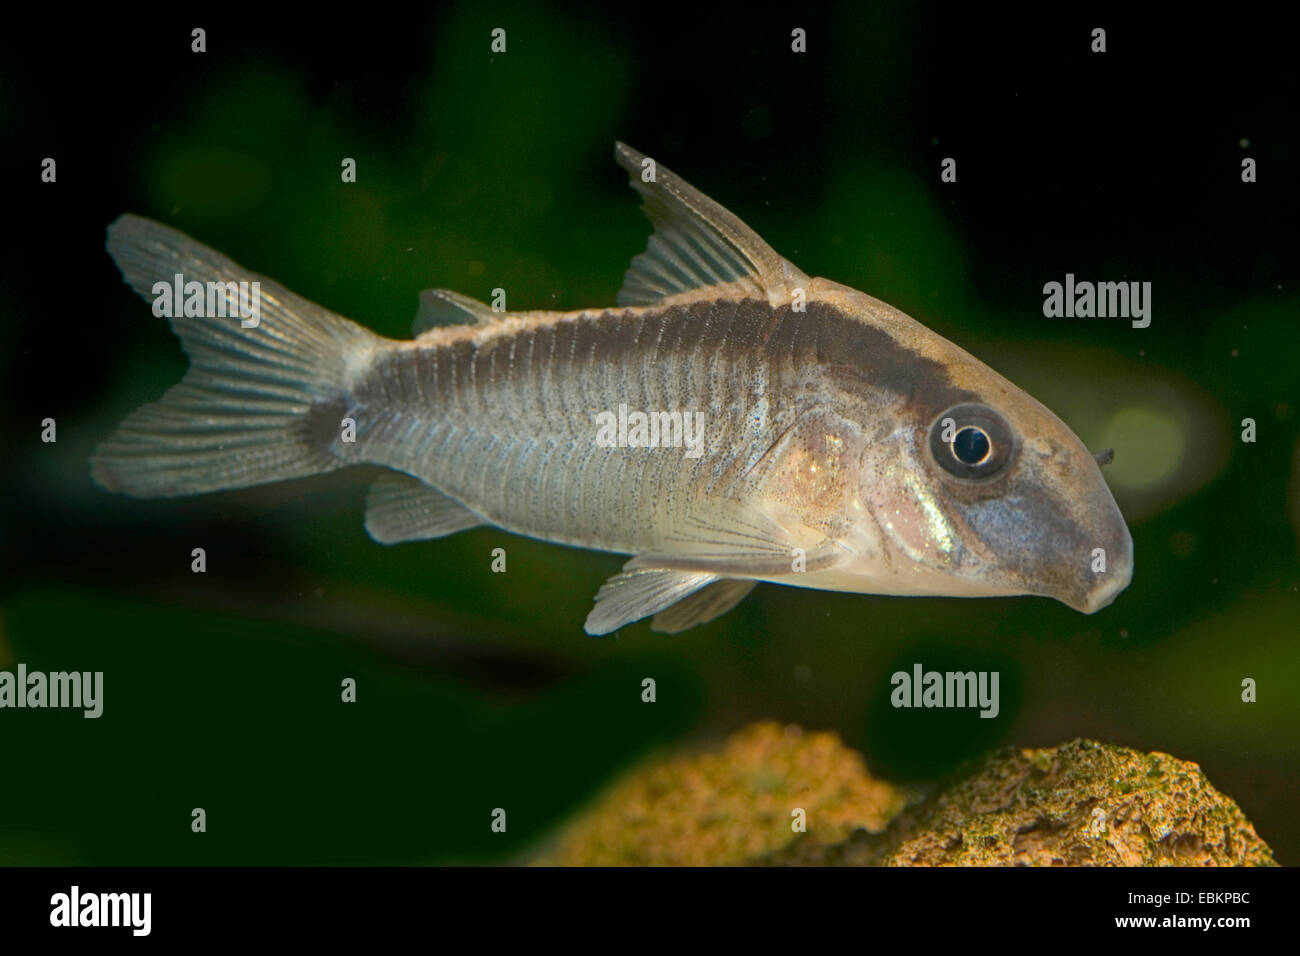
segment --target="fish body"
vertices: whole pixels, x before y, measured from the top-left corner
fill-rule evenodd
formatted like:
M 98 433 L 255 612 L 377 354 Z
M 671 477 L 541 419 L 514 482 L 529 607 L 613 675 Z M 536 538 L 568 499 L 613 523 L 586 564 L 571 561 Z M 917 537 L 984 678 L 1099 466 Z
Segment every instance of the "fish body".
M 444 289 L 422 293 L 418 336 L 407 342 L 382 338 L 156 222 L 125 215 L 110 227 L 108 248 L 129 283 L 144 295 L 176 274 L 204 281 L 260 283 L 260 317 L 251 329 L 235 318 L 179 315 L 170 319 L 192 361 L 190 373 L 160 401 L 137 410 L 95 454 L 91 473 L 104 488 L 146 497 L 191 494 L 310 475 L 364 462 L 392 469 L 369 492 L 366 523 L 372 538 L 385 543 L 431 538 L 483 524 L 553 542 L 635 556 L 599 593 L 586 630 L 602 634 L 652 614 L 658 630 L 679 631 L 728 611 L 760 581 L 873 594 L 976 596 L 1040 594 L 1090 613 L 1109 603 L 1131 578 L 1132 539 L 1090 452 L 1053 413 L 969 354 L 883 302 L 827 279 L 809 277 L 771 249 L 736 217 L 639 153 L 619 143 L 615 156 L 629 171 L 655 227 L 646 251 L 633 261 L 615 308 L 503 313 Z

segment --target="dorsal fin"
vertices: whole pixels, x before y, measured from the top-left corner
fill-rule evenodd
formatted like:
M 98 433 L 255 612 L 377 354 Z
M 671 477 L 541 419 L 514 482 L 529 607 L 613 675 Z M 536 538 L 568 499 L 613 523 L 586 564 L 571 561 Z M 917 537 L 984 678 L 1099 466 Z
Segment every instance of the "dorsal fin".
M 632 260 L 616 302 L 622 306 L 652 305 L 670 297 L 706 287 L 736 282 L 740 293 L 768 300 L 773 306 L 789 300 L 793 288 L 807 285 L 809 278 L 777 253 L 737 217 L 661 165 L 619 141 L 615 151 L 616 161 L 630 173 L 630 183 L 643 197 L 643 208 L 655 228 L 645 251 Z
M 428 289 L 419 293 L 420 304 L 412 328 L 412 334 L 416 337 L 433 328 L 452 325 L 481 324 L 500 320 L 506 313 L 496 313 L 486 304 L 452 291 L 441 289 Z

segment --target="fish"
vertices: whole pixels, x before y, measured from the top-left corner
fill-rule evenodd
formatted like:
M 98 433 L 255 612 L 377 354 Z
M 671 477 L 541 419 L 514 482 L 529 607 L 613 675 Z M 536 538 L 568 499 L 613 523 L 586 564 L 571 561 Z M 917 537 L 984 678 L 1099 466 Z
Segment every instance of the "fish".
M 584 630 L 606 635 L 649 616 L 652 629 L 677 634 L 729 612 L 761 582 L 871 595 L 970 597 L 1038 595 L 1091 615 L 1109 604 L 1132 580 L 1132 538 L 1095 457 L 1053 412 L 973 356 L 889 304 L 833 280 L 810 277 L 776 252 L 740 219 L 660 164 L 620 142 L 614 150 L 652 225 L 647 245 L 631 262 L 614 306 L 566 311 L 506 311 L 442 288 L 422 291 L 412 340 L 387 339 L 254 273 L 165 224 L 126 213 L 108 227 L 107 249 L 127 283 L 167 316 L 191 362 L 181 382 L 130 414 L 92 454 L 91 475 L 104 490 L 144 498 L 192 495 L 302 478 L 364 463 L 386 469 L 366 493 L 365 528 L 381 544 L 430 540 L 482 525 L 563 545 L 631 556 L 598 590 Z M 183 279 L 219 294 L 159 307 L 162 292 Z

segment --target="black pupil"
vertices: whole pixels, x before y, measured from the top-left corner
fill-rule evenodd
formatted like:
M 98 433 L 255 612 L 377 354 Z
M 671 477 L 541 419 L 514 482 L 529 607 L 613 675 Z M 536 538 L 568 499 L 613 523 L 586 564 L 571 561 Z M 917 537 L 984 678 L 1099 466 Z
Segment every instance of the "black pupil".
M 963 463 L 969 465 L 976 465 L 986 458 L 990 450 L 990 443 L 988 437 L 981 429 L 974 427 L 967 427 L 960 430 L 955 437 L 952 445 L 955 456 Z

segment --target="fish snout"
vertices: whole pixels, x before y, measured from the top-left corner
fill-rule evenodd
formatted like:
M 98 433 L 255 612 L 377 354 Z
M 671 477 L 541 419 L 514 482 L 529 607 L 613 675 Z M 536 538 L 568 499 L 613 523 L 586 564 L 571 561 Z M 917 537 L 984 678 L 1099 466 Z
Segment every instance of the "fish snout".
M 1132 539 L 1127 526 L 1091 455 L 1087 456 L 1086 467 L 1071 469 L 1064 474 L 1026 469 L 1019 484 L 1007 494 L 967 504 L 961 512 L 967 526 L 986 552 L 997 556 L 984 575 L 990 586 L 1001 586 L 1004 593 L 1034 594 L 1055 599 L 1081 613 L 1091 614 L 1110 604 L 1131 581 L 1134 562 Z
M 1080 613 L 1092 614 L 1108 606 L 1131 582 L 1134 564 L 1133 543 L 1130 531 L 1100 469 L 1114 457 L 1111 449 L 1093 454 L 1070 432 L 1058 437 L 1054 456 L 1026 474 L 1031 491 L 1024 496 L 1035 505 L 1032 509 L 1042 541 L 1041 594 L 1050 595 Z
M 1080 605 L 1076 606 L 1082 613 L 1091 614 L 1111 604 L 1117 595 L 1127 587 L 1131 581 L 1133 570 L 1133 551 L 1131 537 L 1126 526 L 1121 523 L 1119 531 L 1123 539 L 1112 549 L 1106 549 L 1104 572 L 1093 572 L 1095 580 L 1091 588 L 1086 591 Z

